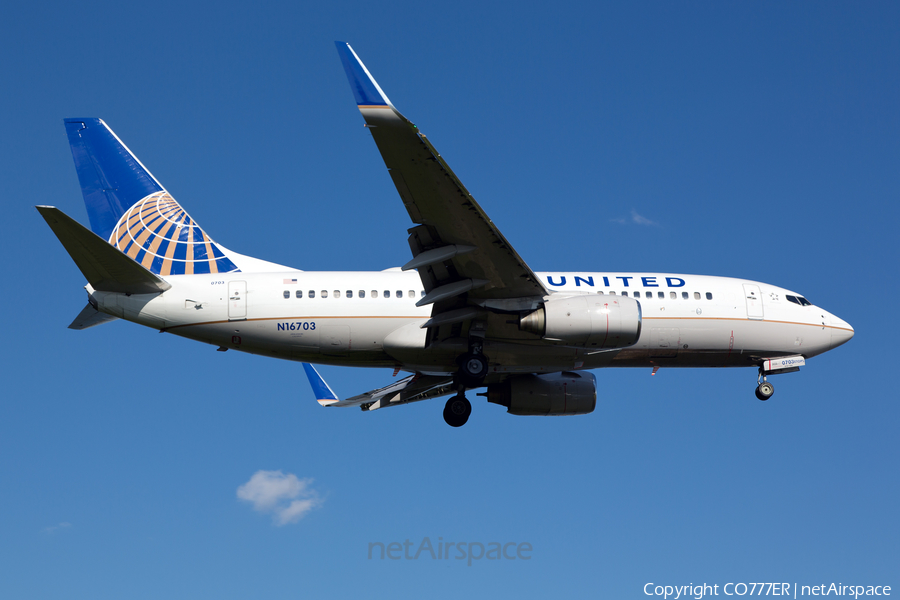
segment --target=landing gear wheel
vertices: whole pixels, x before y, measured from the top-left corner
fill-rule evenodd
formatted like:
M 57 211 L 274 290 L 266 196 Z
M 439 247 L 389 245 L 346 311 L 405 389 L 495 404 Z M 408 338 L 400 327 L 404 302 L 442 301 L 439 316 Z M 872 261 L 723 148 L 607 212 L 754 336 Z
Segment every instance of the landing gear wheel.
M 445 422 L 452 427 L 460 427 L 466 423 L 471 413 L 471 405 L 465 396 L 460 394 L 448 400 L 444 409 L 443 414 Z
M 774 386 L 770 383 L 766 381 L 762 381 L 756 389 L 756 395 L 759 400 L 764 401 L 768 400 L 774 393 Z
M 459 377 L 462 383 L 467 387 L 479 387 L 484 378 L 488 372 L 488 362 L 485 356 L 481 354 L 468 353 L 460 357 L 459 362 Z

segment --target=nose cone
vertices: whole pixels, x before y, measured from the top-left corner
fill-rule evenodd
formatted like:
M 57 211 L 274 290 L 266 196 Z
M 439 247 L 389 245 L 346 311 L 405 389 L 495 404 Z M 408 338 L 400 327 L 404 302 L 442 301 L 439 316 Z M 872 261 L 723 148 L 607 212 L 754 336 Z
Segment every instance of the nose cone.
M 831 347 L 834 348 L 843 344 L 850 340 L 854 335 L 854 329 L 850 324 L 831 314 Z

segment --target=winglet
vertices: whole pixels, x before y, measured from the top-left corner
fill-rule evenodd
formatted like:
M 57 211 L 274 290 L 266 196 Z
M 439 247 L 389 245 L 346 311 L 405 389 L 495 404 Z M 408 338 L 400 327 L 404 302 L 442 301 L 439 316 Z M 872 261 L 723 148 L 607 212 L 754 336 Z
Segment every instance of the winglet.
M 345 42 L 336 41 L 335 43 L 358 106 L 362 107 L 381 106 L 392 106 L 390 101 L 349 44 Z
M 339 402 L 339 399 L 312 365 L 308 363 L 302 363 L 304 369 L 306 373 L 317 400 L 321 406 L 326 406 Z

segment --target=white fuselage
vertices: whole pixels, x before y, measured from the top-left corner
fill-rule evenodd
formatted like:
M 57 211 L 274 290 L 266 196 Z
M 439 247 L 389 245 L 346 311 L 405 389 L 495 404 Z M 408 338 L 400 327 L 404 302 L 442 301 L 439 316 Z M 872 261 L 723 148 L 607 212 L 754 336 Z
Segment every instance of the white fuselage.
M 426 331 L 420 327 L 431 315 L 431 306 L 415 306 L 423 291 L 418 273 L 391 269 L 379 272 L 316 272 L 294 271 L 216 275 L 184 275 L 167 278 L 173 287 L 160 294 L 128 295 L 88 290 L 101 311 L 133 322 L 225 348 L 293 360 L 336 365 L 390 367 L 430 373 L 453 373 L 460 347 L 425 348 Z M 848 341 L 854 332 L 848 323 L 816 306 L 804 306 L 786 299 L 799 294 L 775 286 L 741 279 L 693 275 L 646 273 L 537 273 L 553 293 L 627 295 L 640 301 L 643 316 L 641 334 L 635 345 L 619 350 L 598 351 L 561 346 L 531 334 L 503 340 L 492 336 L 483 351 L 493 360 L 492 373 L 521 373 L 583 369 L 612 366 L 714 367 L 759 365 L 760 359 L 791 355 L 814 356 Z

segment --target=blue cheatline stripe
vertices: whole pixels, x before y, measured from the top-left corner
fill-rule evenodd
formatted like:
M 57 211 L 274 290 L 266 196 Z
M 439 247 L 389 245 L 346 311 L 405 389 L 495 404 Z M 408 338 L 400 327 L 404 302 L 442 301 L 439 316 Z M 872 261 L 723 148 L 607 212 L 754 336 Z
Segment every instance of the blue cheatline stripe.
M 117 138 L 109 128 L 98 118 L 70 118 L 64 120 L 66 130 L 91 225 L 92 231 L 104 239 L 109 239 L 111 232 L 125 211 L 147 195 L 162 191 L 162 187 Z
M 311 364 L 307 363 L 301 363 L 306 373 L 317 400 L 338 400 L 338 398 L 328 385 Z
M 347 43 L 336 41 L 335 43 L 355 98 L 358 105 L 373 105 L 388 106 L 389 102 L 361 62 Z

